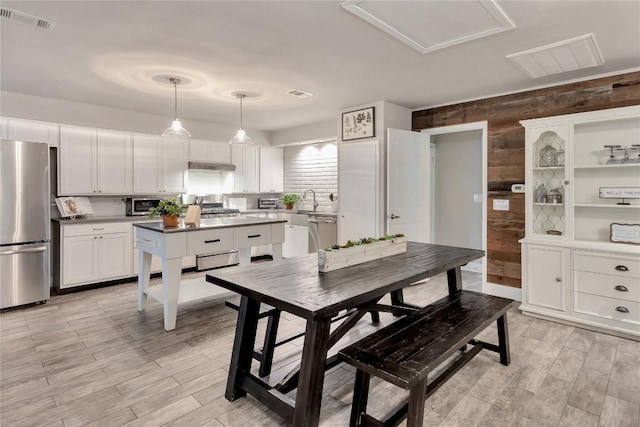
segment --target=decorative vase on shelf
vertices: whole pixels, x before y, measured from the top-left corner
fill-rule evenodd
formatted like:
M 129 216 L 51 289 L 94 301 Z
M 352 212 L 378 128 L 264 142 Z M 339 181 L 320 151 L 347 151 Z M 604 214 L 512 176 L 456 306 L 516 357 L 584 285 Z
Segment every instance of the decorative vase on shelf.
M 551 167 L 558 166 L 558 152 L 553 146 L 548 145 L 541 149 L 540 154 L 540 167 Z
M 540 184 L 537 188 L 536 190 L 536 194 L 535 198 L 537 203 L 545 203 L 546 201 L 547 193 L 544 184 Z

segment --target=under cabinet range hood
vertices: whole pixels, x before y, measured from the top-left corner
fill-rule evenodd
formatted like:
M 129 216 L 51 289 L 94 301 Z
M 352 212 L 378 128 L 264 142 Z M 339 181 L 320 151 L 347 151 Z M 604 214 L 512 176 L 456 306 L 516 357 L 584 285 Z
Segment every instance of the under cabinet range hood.
M 230 163 L 213 162 L 201 161 L 188 161 L 188 169 L 193 170 L 205 170 L 228 171 L 236 171 L 236 166 Z

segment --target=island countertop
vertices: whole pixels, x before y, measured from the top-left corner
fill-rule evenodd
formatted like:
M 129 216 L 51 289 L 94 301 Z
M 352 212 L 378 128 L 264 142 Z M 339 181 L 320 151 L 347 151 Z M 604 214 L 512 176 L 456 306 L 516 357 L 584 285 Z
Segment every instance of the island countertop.
M 156 222 L 134 223 L 133 226 L 161 233 L 168 233 L 187 232 L 201 230 L 229 228 L 257 225 L 269 224 L 286 223 L 286 220 L 270 219 L 266 218 L 250 217 L 243 218 L 235 217 L 226 217 L 222 218 L 201 219 L 200 226 L 186 226 L 183 219 L 181 218 L 177 227 L 164 227 L 161 221 Z

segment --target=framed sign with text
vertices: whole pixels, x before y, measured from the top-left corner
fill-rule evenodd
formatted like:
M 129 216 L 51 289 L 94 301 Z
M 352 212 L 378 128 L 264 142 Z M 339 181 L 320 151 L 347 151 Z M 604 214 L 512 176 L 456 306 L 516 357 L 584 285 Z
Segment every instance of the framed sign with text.
M 610 241 L 616 243 L 627 243 L 640 245 L 640 224 L 631 224 L 611 223 L 610 226 L 611 233 L 610 236 Z

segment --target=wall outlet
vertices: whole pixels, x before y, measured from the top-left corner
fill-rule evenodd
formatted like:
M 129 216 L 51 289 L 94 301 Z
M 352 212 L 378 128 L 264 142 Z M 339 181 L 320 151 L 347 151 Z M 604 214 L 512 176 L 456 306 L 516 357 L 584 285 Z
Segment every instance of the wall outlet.
M 494 199 L 493 202 L 493 210 L 496 211 L 509 211 L 509 200 L 498 199 Z
M 482 203 L 482 194 L 475 194 L 474 193 L 473 198 L 474 203 Z

